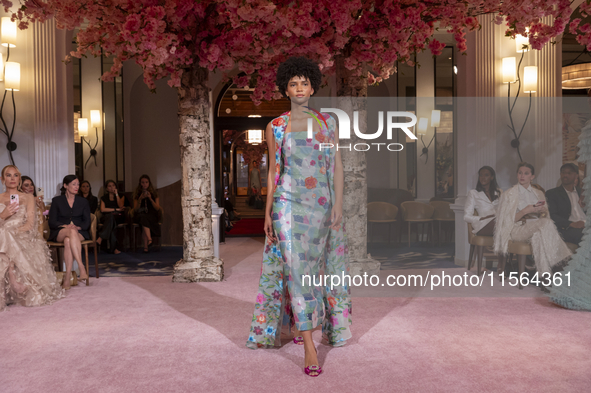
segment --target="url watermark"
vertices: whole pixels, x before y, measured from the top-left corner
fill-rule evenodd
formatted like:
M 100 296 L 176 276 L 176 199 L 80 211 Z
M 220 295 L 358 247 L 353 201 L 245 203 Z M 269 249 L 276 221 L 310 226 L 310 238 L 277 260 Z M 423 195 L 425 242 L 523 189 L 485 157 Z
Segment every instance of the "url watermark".
M 387 275 L 385 282 L 380 282 L 380 276 L 367 274 L 351 276 L 344 273 L 340 275 L 320 275 L 316 276 L 302 275 L 302 285 L 332 288 L 343 286 L 369 286 L 376 287 L 380 286 L 419 287 L 427 287 L 431 290 L 440 287 L 480 287 L 490 280 L 490 286 L 498 285 L 503 286 L 525 286 L 532 285 L 555 286 L 570 285 L 571 277 L 569 272 L 564 274 L 561 272 L 540 274 L 536 273 L 530 277 L 529 273 L 525 272 L 520 275 L 515 272 L 510 273 L 508 277 L 500 276 L 500 282 L 497 274 L 492 271 L 479 276 L 466 273 L 460 274 L 446 274 L 444 270 L 437 274 L 432 274 L 429 270 L 425 276 L 416 274 L 402 275 Z

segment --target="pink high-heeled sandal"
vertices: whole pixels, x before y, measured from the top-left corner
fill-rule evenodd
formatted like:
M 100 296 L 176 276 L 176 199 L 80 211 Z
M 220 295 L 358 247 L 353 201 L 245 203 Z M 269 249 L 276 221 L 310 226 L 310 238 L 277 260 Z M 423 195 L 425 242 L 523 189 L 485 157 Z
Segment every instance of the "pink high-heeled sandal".
M 310 365 L 312 366 L 305 367 L 304 370 L 306 374 L 312 377 L 316 377 L 320 375 L 322 372 L 322 370 L 320 366 L 318 365 Z M 315 348 L 314 347 L 316 354 L 317 356 L 317 349 Z M 312 375 L 313 372 L 317 374 L 316 375 Z
M 316 377 L 320 375 L 322 372 L 322 370 L 320 366 L 316 365 L 313 365 L 306 367 L 304 370 L 306 374 L 312 377 Z M 310 374 L 313 372 L 315 372 L 318 374 L 314 375 Z
M 304 341 L 302 336 L 297 336 L 293 338 L 293 342 L 298 345 L 304 345 Z

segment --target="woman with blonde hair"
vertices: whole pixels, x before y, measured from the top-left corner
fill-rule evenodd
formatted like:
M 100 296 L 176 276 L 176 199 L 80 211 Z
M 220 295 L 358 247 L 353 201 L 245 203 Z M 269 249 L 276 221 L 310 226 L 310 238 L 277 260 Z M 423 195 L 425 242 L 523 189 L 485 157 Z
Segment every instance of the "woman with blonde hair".
M 35 199 L 32 194 L 28 194 L 18 191 L 21 185 L 21 174 L 16 166 L 10 165 L 3 168 L 1 174 L 1 179 L 6 191 L 0 194 L 0 310 L 4 309 L 7 304 L 16 303 L 26 306 L 37 306 L 50 304 L 64 296 L 52 267 L 46 242 L 37 229 L 37 219 Z

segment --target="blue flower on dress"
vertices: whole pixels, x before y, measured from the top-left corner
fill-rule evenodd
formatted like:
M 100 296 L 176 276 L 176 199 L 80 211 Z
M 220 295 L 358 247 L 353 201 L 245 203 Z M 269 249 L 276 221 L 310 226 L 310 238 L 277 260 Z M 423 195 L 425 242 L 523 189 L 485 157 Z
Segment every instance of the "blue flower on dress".
M 276 329 L 272 328 L 274 327 L 268 326 L 266 330 L 266 334 L 269 335 L 274 335 L 275 333 Z
M 250 335 L 248 339 L 248 341 L 253 342 L 255 342 L 255 340 L 254 336 Z

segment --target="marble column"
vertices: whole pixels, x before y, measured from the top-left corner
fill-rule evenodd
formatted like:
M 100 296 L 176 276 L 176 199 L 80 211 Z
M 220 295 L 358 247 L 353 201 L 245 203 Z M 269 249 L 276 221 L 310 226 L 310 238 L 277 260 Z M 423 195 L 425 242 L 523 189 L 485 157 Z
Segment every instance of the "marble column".
M 51 198 L 59 193 L 59 187 L 65 175 L 75 173 L 73 115 L 73 90 L 72 69 L 71 65 L 64 65 L 63 60 L 68 53 L 73 33 L 56 29 L 55 22 L 52 18 L 44 23 L 33 23 L 30 28 L 32 32 L 31 36 L 33 67 L 34 112 L 35 180 L 36 186 L 44 188 L 46 201 L 51 201 Z

